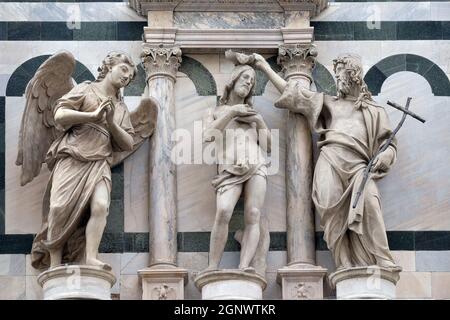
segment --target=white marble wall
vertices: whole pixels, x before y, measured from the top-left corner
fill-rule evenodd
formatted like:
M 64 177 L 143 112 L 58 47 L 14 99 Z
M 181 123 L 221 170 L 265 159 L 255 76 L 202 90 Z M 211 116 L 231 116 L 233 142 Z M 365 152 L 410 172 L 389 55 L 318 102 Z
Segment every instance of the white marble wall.
M 425 79 L 416 74 L 408 72 L 402 72 L 393 75 L 386 80 L 379 95 L 375 99 L 381 103 L 391 100 L 404 105 L 408 96 L 413 97 L 410 108 L 428 121 L 423 124 L 410 117 L 405 122 L 397 137 L 398 141 L 398 160 L 389 175 L 379 183 L 381 193 L 383 198 L 382 202 L 387 226 L 389 230 L 450 230 L 450 172 L 448 166 L 450 155 L 450 128 L 448 124 L 450 120 L 450 113 L 448 109 L 450 101 L 450 97 L 436 97 L 432 95 L 430 87 Z M 398 110 L 386 106 L 393 127 L 397 125 L 402 115 Z
M 1 4 L 2 9 L 0 12 L 0 21 L 90 21 L 146 21 L 145 17 L 140 16 L 132 9 L 128 6 L 127 2 L 113 2 L 109 3 L 105 2 L 74 3 L 46 2 L 39 3 L 7 2 Z
M 0 21 L 70 21 L 74 19 L 80 21 L 146 21 L 145 17 L 140 16 L 124 2 L 107 3 L 103 2 L 77 3 L 56 3 L 52 2 L 34 3 L 9 2 L 3 3 L 0 13 Z M 329 7 L 316 17 L 312 21 L 363 21 L 372 20 L 389 21 L 450 21 L 450 2 L 401 2 L 329 2 Z M 187 28 L 213 27 L 217 28 L 222 27 L 239 26 L 243 28 L 255 27 L 263 25 L 269 28 L 284 26 L 284 18 L 282 13 L 244 13 L 238 16 L 234 13 L 227 12 L 215 13 L 183 12 L 175 12 L 176 25 Z M 100 17 L 97 12 L 102 12 Z
M 311 20 L 314 21 L 401 21 L 448 21 L 450 18 L 450 2 L 428 2 L 424 1 L 416 2 L 401 2 L 329 2 L 329 7 L 316 17 Z
M 62 50 L 68 50 L 74 55 L 76 59 L 82 63 L 95 75 L 97 75 L 97 69 L 100 65 L 104 57 L 111 51 L 124 51 L 128 53 L 135 62 L 140 62 L 140 55 L 142 48 L 142 41 L 0 41 L 0 46 L 2 54 L 2 58 L 0 62 L 0 75 L 10 75 L 24 62 L 36 56 L 53 54 Z

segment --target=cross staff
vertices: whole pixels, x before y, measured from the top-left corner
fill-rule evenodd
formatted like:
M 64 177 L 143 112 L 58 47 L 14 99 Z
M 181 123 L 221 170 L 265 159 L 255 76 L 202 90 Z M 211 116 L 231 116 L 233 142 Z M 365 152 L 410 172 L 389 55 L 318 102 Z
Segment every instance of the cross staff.
M 407 97 L 407 102 L 405 107 L 403 107 L 394 102 L 388 101 L 387 104 L 403 112 L 403 116 L 399 123 L 386 142 L 369 162 L 364 172 L 364 176 L 362 181 L 357 192 L 352 208 L 356 208 L 357 204 L 366 184 L 374 162 L 378 155 L 387 149 L 398 131 L 399 131 L 405 120 L 408 115 L 424 123 L 425 123 L 425 119 L 412 112 L 408 110 L 409 108 L 410 102 L 412 99 L 411 97 Z

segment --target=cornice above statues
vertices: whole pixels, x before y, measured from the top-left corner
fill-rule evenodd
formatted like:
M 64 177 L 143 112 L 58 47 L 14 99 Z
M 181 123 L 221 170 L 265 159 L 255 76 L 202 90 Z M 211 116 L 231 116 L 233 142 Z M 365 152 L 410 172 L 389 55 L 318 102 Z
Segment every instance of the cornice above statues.
M 165 11 L 188 12 L 277 12 L 300 11 L 309 11 L 311 17 L 316 16 L 328 6 L 328 0 L 292 0 L 288 1 L 266 0 L 252 0 L 248 1 L 234 0 L 205 0 L 201 1 L 193 0 L 175 0 L 169 1 L 147 0 L 129 0 L 129 5 L 140 15 L 146 16 L 148 11 Z
M 144 27 L 144 40 L 146 44 L 154 46 L 177 46 L 184 50 L 206 50 L 210 51 L 232 49 L 236 48 L 241 49 L 253 48 L 256 49 L 267 49 L 273 53 L 277 52 L 279 46 L 285 44 L 310 44 L 313 39 L 313 27 L 298 28 L 264 29 L 188 29 L 166 28 L 156 28 Z

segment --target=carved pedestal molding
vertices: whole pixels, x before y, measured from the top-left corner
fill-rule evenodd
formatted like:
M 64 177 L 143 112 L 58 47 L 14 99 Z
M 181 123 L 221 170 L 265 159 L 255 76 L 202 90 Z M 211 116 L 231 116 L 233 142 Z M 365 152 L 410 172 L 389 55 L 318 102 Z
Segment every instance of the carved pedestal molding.
M 282 285 L 283 299 L 323 299 L 323 278 L 326 274 L 326 269 L 315 265 L 315 236 L 314 217 L 311 196 L 313 165 L 311 132 L 306 118 L 299 114 L 289 112 L 287 123 L 287 140 L 286 169 L 287 220 L 287 247 L 288 265 L 284 268 L 278 270 L 278 281 Z M 316 48 L 312 45 L 284 45 L 279 48 L 278 62 L 282 67 L 285 79 L 298 81 L 305 87 L 309 88 L 312 82 L 312 72 L 317 54 Z M 291 293 L 297 286 L 301 295 Z
M 149 181 L 150 191 L 149 233 L 150 263 L 149 268 L 139 271 L 143 288 L 143 299 L 152 299 L 156 297 L 154 291 L 156 287 L 164 289 L 167 285 L 174 293 L 164 296 L 169 299 L 174 296 L 178 299 L 184 299 L 183 288 L 187 281 L 187 271 L 176 266 L 177 242 L 176 181 L 176 168 L 171 159 L 171 153 L 173 145 L 170 139 L 175 126 L 174 98 L 174 86 L 176 79 L 176 74 L 181 62 L 181 50 L 177 47 L 156 47 L 143 44 L 142 60 L 147 76 L 147 83 L 145 94 L 158 100 L 160 107 L 156 128 L 151 141 L 149 165 L 150 171 Z
M 186 270 L 179 268 L 158 266 L 154 266 L 149 268 L 137 271 L 142 282 L 143 295 L 142 300 L 180 300 L 184 299 L 184 287 L 188 281 L 188 275 Z
M 308 267 L 306 266 L 289 266 L 278 270 L 277 275 L 277 281 L 282 287 L 282 297 L 286 300 L 300 300 L 323 299 L 323 283 L 327 270 L 323 268 L 315 266 Z
M 336 299 L 396 299 L 396 285 L 399 279 L 399 273 L 401 272 L 401 268 L 391 269 L 375 266 L 368 266 L 366 267 L 356 267 L 338 270 L 330 275 L 330 279 L 332 286 L 336 288 Z
M 256 273 L 251 273 L 236 269 L 229 269 L 227 270 L 222 270 L 206 272 L 200 274 L 196 277 L 195 282 L 196 287 L 202 292 L 202 300 L 262 300 L 262 292 L 266 289 L 267 283 L 263 277 Z
M 43 289 L 43 300 L 68 300 L 79 299 L 102 300 L 111 300 L 111 287 L 115 284 L 116 279 L 113 273 L 97 267 L 84 265 L 70 265 L 57 267 L 46 271 L 38 276 L 37 280 Z

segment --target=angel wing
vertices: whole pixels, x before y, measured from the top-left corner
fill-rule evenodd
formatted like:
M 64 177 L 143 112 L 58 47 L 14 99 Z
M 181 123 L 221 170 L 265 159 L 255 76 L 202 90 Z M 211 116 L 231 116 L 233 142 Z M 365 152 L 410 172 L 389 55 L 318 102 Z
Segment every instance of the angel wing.
M 126 158 L 132 154 L 142 145 L 146 138 L 150 137 L 153 133 L 156 126 L 159 104 L 157 100 L 151 97 L 142 99 L 138 107 L 134 111 L 130 112 L 130 118 L 135 132 L 134 139 L 133 149 L 131 151 L 119 152 L 113 152 L 113 160 L 112 167 L 122 162 Z
M 75 69 L 75 57 L 69 52 L 64 51 L 53 55 L 40 66 L 33 77 L 29 82 L 25 90 L 26 102 L 25 110 L 22 117 L 21 125 L 19 134 L 18 153 L 16 161 L 16 165 L 21 167 L 21 184 L 22 186 L 33 180 L 39 174 L 47 152 L 50 146 L 59 134 L 55 126 L 53 111 L 56 101 L 73 88 L 72 75 Z

